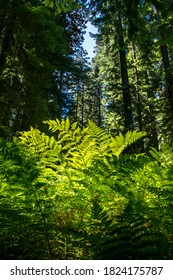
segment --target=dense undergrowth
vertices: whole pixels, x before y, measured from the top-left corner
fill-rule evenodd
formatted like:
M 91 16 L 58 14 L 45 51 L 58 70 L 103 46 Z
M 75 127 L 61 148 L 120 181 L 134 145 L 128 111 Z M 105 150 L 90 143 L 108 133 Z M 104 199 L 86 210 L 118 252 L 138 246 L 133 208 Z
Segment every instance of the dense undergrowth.
M 70 124 L 69 119 L 60 121 L 50 121 L 44 122 L 50 126 L 48 135 L 36 129 L 21 133 L 19 138 L 15 138 L 11 143 L 1 139 L 0 145 L 0 237 L 0 259 L 172 259 L 173 255 L 173 210 L 173 154 L 172 147 L 166 146 L 159 152 L 151 148 L 150 154 L 130 152 L 126 149 L 146 135 L 142 132 L 127 132 L 124 137 L 121 133 L 116 137 L 111 136 L 91 122 L 82 131 L 76 123 Z

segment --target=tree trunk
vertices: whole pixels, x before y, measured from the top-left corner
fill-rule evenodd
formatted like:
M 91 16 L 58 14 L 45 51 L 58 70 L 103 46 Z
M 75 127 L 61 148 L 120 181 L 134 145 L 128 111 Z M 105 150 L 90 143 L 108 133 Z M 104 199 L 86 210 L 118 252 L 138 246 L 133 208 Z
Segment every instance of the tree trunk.
M 150 112 L 148 121 L 150 124 L 150 131 L 148 133 L 150 140 L 149 147 L 153 146 L 155 148 L 158 150 L 159 148 L 158 140 L 158 136 L 157 132 L 156 125 L 155 110 L 153 102 L 149 102 L 148 107 L 149 105 L 149 112 Z M 149 87 L 147 90 L 147 96 L 149 100 L 152 98 L 153 98 L 153 89 L 152 91 Z M 146 71 L 145 74 L 146 85 L 149 85 L 150 81 L 149 83 L 148 73 Z
M 133 42 L 132 47 L 132 58 L 134 66 L 135 85 L 135 89 L 137 112 L 137 118 L 139 131 L 143 131 L 142 115 L 141 102 L 141 98 L 139 92 L 139 76 L 138 69 L 136 65 L 136 48 Z M 144 143 L 143 139 L 140 139 L 139 143 L 138 141 L 138 146 L 141 151 L 144 151 Z
M 134 65 L 134 69 L 135 81 L 136 95 L 137 111 L 137 115 L 139 130 L 141 131 L 143 130 L 142 119 L 141 101 L 141 100 L 139 92 L 139 78 L 138 71 L 137 67 L 135 63 L 136 63 L 136 49 L 134 43 L 132 46 L 132 57 Z
M 101 95 L 98 89 L 98 126 L 101 127 L 102 123 L 101 110 Z
M 160 48 L 165 74 L 165 78 L 166 86 L 168 97 L 170 104 L 172 116 L 173 116 L 173 77 L 171 68 L 169 58 L 168 49 L 166 45 L 161 45 Z M 154 4 L 152 7 L 155 14 L 155 18 L 156 18 L 158 24 L 161 24 L 161 20 L 158 9 L 157 8 Z M 161 39 L 164 39 L 165 36 L 164 36 L 163 32 L 159 32 L 161 33 L 159 34 Z
M 119 16 L 119 25 L 121 30 L 121 34 L 119 34 L 119 52 L 120 58 L 121 76 L 122 83 L 123 97 L 124 116 L 125 120 L 125 132 L 134 128 L 133 122 L 133 118 L 131 100 L 130 89 L 129 85 L 128 72 L 127 66 L 126 53 L 124 40 L 122 28 L 121 18 Z

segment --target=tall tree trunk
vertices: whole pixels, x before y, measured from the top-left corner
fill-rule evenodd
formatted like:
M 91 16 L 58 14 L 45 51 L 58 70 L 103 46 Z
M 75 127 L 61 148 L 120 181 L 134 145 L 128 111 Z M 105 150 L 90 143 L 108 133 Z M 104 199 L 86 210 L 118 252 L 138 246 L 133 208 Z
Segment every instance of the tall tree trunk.
M 149 110 L 150 114 L 149 115 L 150 131 L 148 133 L 150 140 L 149 146 L 151 147 L 152 146 L 156 148 L 157 150 L 159 147 L 158 140 L 158 136 L 157 132 L 156 125 L 155 110 L 153 102 L 149 102 L 148 107 L 149 105 Z M 153 90 L 149 88 L 148 87 L 147 94 L 148 99 L 149 101 L 152 97 L 153 99 Z M 148 85 L 150 84 L 147 71 L 146 73 L 145 71 L 145 75 L 146 85 Z
M 134 67 L 135 84 L 135 89 L 137 110 L 137 115 L 138 127 L 140 131 L 143 131 L 142 114 L 141 103 L 141 98 L 139 92 L 139 76 L 138 69 L 136 65 L 136 48 L 133 42 L 132 47 L 132 58 Z M 142 138 L 139 142 L 138 146 L 141 151 L 144 151 L 144 142 Z
M 121 19 L 119 15 L 119 28 L 121 31 L 119 35 L 119 51 L 120 59 L 121 77 L 122 82 L 123 98 L 124 115 L 125 121 L 125 132 L 134 128 L 133 122 L 133 118 L 131 100 L 130 89 L 129 84 L 128 71 L 127 66 L 126 53 L 124 39 L 123 35 Z
M 102 124 L 101 111 L 101 95 L 99 89 L 98 91 L 98 103 L 97 101 L 98 105 L 98 125 L 100 128 Z
M 64 75 L 63 71 L 60 71 L 59 87 L 59 93 L 58 91 L 59 95 L 59 106 L 58 106 L 60 118 L 62 117 L 63 107 L 63 73 Z
M 165 79 L 167 91 L 168 97 L 170 104 L 172 116 L 173 116 L 173 76 L 170 64 L 169 58 L 168 49 L 166 45 L 161 45 L 160 48 L 165 74 Z M 161 24 L 161 20 L 158 9 L 157 8 L 154 4 L 152 7 L 155 14 L 155 18 L 156 18 L 158 24 Z M 161 39 L 164 39 L 165 36 L 164 36 L 163 32 L 159 32 L 161 33 L 159 34 Z
M 79 94 L 78 89 L 76 94 L 76 98 L 75 107 L 76 105 L 75 112 L 75 121 L 79 122 L 78 121 L 78 116 L 79 102 Z
M 136 49 L 134 44 L 132 44 L 132 56 L 134 67 L 135 82 L 136 94 L 137 111 L 137 115 L 139 130 L 141 131 L 143 130 L 142 119 L 141 101 L 141 100 L 139 92 L 139 77 L 138 70 L 136 64 Z

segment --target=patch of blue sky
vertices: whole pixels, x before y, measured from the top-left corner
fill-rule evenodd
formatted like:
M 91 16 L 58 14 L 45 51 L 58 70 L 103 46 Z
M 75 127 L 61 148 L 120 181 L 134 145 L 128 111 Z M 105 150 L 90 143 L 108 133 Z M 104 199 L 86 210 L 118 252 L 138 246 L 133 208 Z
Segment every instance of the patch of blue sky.
M 96 34 L 97 32 L 97 28 L 95 28 L 89 21 L 87 24 L 86 34 L 84 35 L 84 39 L 83 48 L 87 51 L 88 55 L 88 57 L 89 57 L 91 61 L 92 59 L 95 55 L 94 50 L 96 44 L 95 39 L 91 37 L 89 33 L 92 32 L 90 33 Z

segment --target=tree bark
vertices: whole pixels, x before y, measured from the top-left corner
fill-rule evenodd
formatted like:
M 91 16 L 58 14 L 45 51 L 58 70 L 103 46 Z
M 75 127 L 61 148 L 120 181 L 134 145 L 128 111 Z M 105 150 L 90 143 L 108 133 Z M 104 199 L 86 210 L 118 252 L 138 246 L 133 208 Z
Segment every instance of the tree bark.
M 136 95 L 137 111 L 137 115 L 139 130 L 141 131 L 143 130 L 142 119 L 141 101 L 141 100 L 139 92 L 139 78 L 137 66 L 135 65 L 136 61 L 136 49 L 134 43 L 132 46 L 132 57 L 134 65 L 135 82 L 136 91 Z
M 165 80 L 168 97 L 170 104 L 172 116 L 173 118 L 173 76 L 170 64 L 169 56 L 168 51 L 168 49 L 166 45 L 160 45 L 160 49 L 162 57 L 163 64 L 165 73 Z M 155 14 L 155 17 L 157 21 L 158 25 L 161 24 L 161 18 L 159 14 L 159 12 L 156 6 L 154 4 L 152 7 Z M 164 39 L 165 36 L 164 36 L 163 32 L 159 32 L 161 33 L 159 34 L 161 39 Z
M 150 112 L 148 116 L 149 117 L 148 121 L 150 124 L 150 131 L 148 133 L 150 140 L 149 147 L 152 146 L 158 150 L 159 148 L 158 139 L 158 135 L 156 127 L 156 122 L 155 111 L 155 107 L 152 101 L 148 103 L 149 108 L 149 112 Z M 149 100 L 152 98 L 153 98 L 153 89 L 152 91 L 149 87 L 147 90 L 147 96 Z M 150 84 L 148 74 L 149 73 L 145 72 L 145 76 L 146 84 L 148 85 Z
M 122 82 L 123 98 L 124 115 L 125 121 L 125 132 L 134 128 L 133 119 L 132 107 L 131 103 L 131 99 L 129 82 L 127 65 L 126 54 L 124 39 L 123 35 L 121 19 L 119 15 L 119 29 L 121 30 L 119 36 L 119 51 L 120 59 L 121 77 Z

